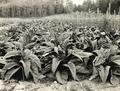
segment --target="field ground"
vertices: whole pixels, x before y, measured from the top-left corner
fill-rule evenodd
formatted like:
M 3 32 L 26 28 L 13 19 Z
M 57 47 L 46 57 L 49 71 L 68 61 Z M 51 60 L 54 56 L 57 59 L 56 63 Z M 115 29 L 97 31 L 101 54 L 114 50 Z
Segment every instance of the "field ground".
M 78 82 L 72 81 L 74 82 L 68 82 L 67 84 L 63 85 L 58 84 L 55 80 L 55 82 L 49 82 L 49 81 L 44 83 L 36 84 L 35 84 L 31 82 L 23 82 L 15 83 L 17 82 L 12 82 L 9 84 L 4 84 L 3 81 L 0 80 L 0 91 L 3 91 L 4 88 L 4 91 L 119 91 L 120 87 L 120 86 L 114 86 L 108 83 L 107 84 L 99 83 L 94 82 L 96 81 L 91 81 L 86 80 L 84 81 Z M 85 15 L 81 16 L 80 14 L 80 16 L 76 14 L 71 14 L 73 15 L 56 15 L 43 18 L 0 18 L 0 26 L 2 26 L 7 23 L 8 24 L 13 24 L 19 22 L 30 22 L 36 20 L 34 21 L 39 20 L 50 19 L 55 20 L 53 19 L 57 20 L 69 22 L 76 23 L 82 25 L 100 25 L 102 21 L 103 23 L 103 18 L 106 16 L 102 15 L 98 17 L 93 17 L 93 15 L 87 16 L 89 15 L 83 16 Z M 118 27 L 120 27 L 120 16 L 108 16 L 110 17 L 106 17 L 110 19 L 111 23 L 113 23 L 113 26 L 117 28 Z
M 76 82 L 74 81 L 70 82 L 66 83 L 68 84 L 62 85 L 61 85 L 55 81 L 53 82 L 47 82 L 43 83 L 35 84 L 31 82 L 23 82 L 15 83 L 17 82 L 12 82 L 8 84 L 4 84 L 3 81 L 0 81 L 0 91 L 119 91 L 120 87 L 120 86 L 114 86 L 108 83 L 105 84 L 101 83 L 97 83 L 93 81 L 84 80 L 86 81 Z
M 109 23 L 114 27 L 116 27 L 120 26 L 120 15 L 110 15 L 96 14 L 92 13 L 94 14 L 82 13 L 84 14 L 80 13 L 75 13 L 71 14 L 67 14 L 53 15 L 40 18 L 33 18 L 35 17 L 29 18 L 0 18 L 0 25 L 2 24 L 11 23 L 26 22 L 36 21 L 37 19 L 37 21 L 42 20 L 56 20 L 64 22 L 77 24 L 79 25 L 90 26 L 95 25 L 99 26 L 103 23 L 105 19 L 108 19 Z

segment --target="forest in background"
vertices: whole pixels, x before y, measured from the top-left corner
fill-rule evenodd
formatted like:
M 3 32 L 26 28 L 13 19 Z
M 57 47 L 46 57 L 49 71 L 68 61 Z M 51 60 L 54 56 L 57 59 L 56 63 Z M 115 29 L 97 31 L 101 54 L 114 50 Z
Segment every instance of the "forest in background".
M 70 0 L 0 0 L 0 17 L 40 17 L 52 15 L 57 14 L 69 13 L 74 12 L 82 12 L 80 11 L 87 12 L 104 13 L 110 12 L 108 13 L 112 14 L 120 14 L 120 0 L 96 0 L 96 2 L 94 2 L 90 0 L 84 0 L 86 1 L 82 4 L 84 5 L 74 5 L 72 1 Z

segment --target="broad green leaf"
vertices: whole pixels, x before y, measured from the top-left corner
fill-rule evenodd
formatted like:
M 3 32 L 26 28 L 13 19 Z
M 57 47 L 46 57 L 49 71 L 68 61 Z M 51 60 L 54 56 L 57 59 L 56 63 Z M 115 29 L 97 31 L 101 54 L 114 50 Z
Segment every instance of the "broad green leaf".
M 14 41 L 13 44 L 18 48 L 21 50 L 22 50 L 23 46 L 21 42 L 18 42 Z
M 57 81 L 61 84 L 66 84 L 67 82 L 68 77 L 68 73 L 65 71 L 59 72 L 61 71 L 56 71 L 56 77 Z
M 118 48 L 118 46 L 116 45 L 111 45 L 110 48 L 110 54 L 114 55 L 117 54 Z
M 0 57 L 0 64 L 4 64 L 5 65 L 6 64 L 6 60 L 5 59 Z
M 100 67 L 98 69 L 99 74 L 102 81 L 103 82 L 105 83 L 109 74 L 110 66 L 103 67 L 101 64 Z
M 34 63 L 35 63 L 40 70 L 41 70 L 41 64 L 40 59 L 35 55 L 31 53 L 33 52 L 27 49 L 23 52 L 25 52 L 25 58 L 28 59 L 29 59 Z M 24 61 L 25 61 L 25 60 L 24 59 Z M 28 61 L 29 60 L 27 60 L 27 61 Z
M 110 80 L 111 84 L 115 85 L 119 85 L 120 81 L 119 83 L 119 77 L 118 79 L 115 75 L 111 75 L 111 79 Z
M 47 42 L 43 42 L 42 45 L 46 45 L 46 46 L 54 48 L 55 45 L 52 43 L 48 41 Z
M 98 48 L 97 44 L 97 40 L 95 40 L 91 42 L 92 44 L 92 46 L 93 50 L 97 50 Z
M 54 52 L 50 52 L 43 54 L 42 57 L 45 57 L 53 53 Z
M 99 75 L 97 70 L 95 66 L 93 66 L 93 70 L 92 75 L 89 79 L 89 80 L 93 80 L 94 79 Z
M 116 56 L 112 56 L 111 59 L 112 62 L 120 66 L 120 55 L 114 55 Z
M 29 76 L 30 70 L 30 65 L 31 67 L 30 62 L 29 60 L 24 62 L 25 61 L 21 60 L 20 61 L 22 64 L 24 69 L 25 77 L 28 78 Z
M 105 62 L 105 58 L 104 58 L 100 56 L 96 56 L 96 57 L 93 61 L 93 65 L 96 66 L 98 66 L 104 63 Z
M 9 70 L 14 67 L 19 66 L 16 62 L 9 62 L 11 63 L 7 63 L 4 67 L 3 69 L 8 70 Z
M 25 55 L 25 57 L 27 60 L 32 53 L 29 49 L 25 49 L 24 51 Z
M 81 56 L 79 54 L 75 53 L 70 53 L 73 55 L 78 58 L 83 62 L 83 60 Z
M 13 51 L 13 49 L 17 48 L 15 46 L 15 44 L 14 46 L 12 42 L 6 42 L 5 44 L 7 48 L 6 52 L 7 51 L 8 52 Z
M 118 70 L 120 69 L 115 69 L 115 72 L 114 70 L 113 75 L 120 76 L 120 72 Z
M 39 68 L 36 63 L 32 61 L 31 64 L 31 68 L 30 72 L 32 75 L 34 82 L 36 83 L 41 79 L 45 77 L 44 75 L 43 77 L 43 75 L 39 73 L 39 69 L 37 68 Z
M 54 47 L 55 54 L 56 52 L 58 55 L 58 47 Z
M 69 62 L 67 63 L 69 64 L 64 64 L 65 67 L 68 67 L 71 73 L 74 80 L 76 79 L 76 68 L 74 64 L 75 63 Z
M 12 51 L 11 51 L 7 53 L 4 57 L 6 59 L 8 59 L 12 57 L 21 56 L 20 52 L 16 50 Z
M 77 73 L 84 74 L 89 74 L 90 72 L 83 66 L 80 65 L 76 66 L 76 69 Z
M 52 72 L 55 73 L 61 61 L 56 58 L 53 58 L 52 63 Z
M 25 46 L 26 49 L 30 49 L 33 48 L 36 43 L 34 42 L 32 43 L 30 43 Z
M 87 58 L 93 55 L 92 53 L 86 52 L 82 52 L 84 51 L 77 49 L 73 49 L 75 50 L 69 50 L 69 54 L 70 53 L 75 56 L 79 58 L 81 61 L 82 59 L 83 58 Z
M 50 52 L 53 48 L 45 46 L 40 46 L 39 50 L 42 52 L 46 53 Z
M 4 76 L 5 80 L 6 81 L 10 80 L 13 75 L 21 68 L 19 67 L 15 68 L 17 67 L 15 67 L 9 70 L 5 73 L 5 78 Z
M 92 52 L 95 53 L 99 56 L 107 59 L 110 55 L 110 49 L 106 49 L 102 48 L 100 50 L 96 50 Z
M 36 64 L 36 65 L 41 71 L 41 64 L 40 60 L 36 55 L 32 54 L 30 54 L 29 57 L 32 62 Z

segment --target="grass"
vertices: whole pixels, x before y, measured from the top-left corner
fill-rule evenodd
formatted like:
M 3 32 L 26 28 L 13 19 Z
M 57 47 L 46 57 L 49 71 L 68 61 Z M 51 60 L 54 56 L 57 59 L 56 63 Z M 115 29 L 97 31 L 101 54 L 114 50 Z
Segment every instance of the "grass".
M 87 26 L 97 26 L 99 27 L 103 25 L 105 19 L 107 19 L 109 23 L 112 27 L 113 28 L 115 28 L 119 30 L 120 28 L 120 15 L 110 15 L 100 14 L 90 13 L 92 14 L 88 13 L 76 12 L 77 13 L 67 14 L 54 15 L 40 18 L 31 17 L 33 18 L 0 18 L 0 26 L 1 26 L 7 23 L 8 24 L 16 23 L 21 22 L 29 22 L 43 20 L 56 20 L 69 23 L 73 23 L 78 25 Z

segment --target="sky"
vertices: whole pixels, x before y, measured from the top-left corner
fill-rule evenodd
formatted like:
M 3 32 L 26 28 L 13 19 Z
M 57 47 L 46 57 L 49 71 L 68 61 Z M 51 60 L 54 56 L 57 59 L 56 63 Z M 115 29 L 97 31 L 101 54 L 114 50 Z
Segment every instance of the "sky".
M 84 1 L 85 0 L 72 0 L 74 4 L 79 5 L 79 4 L 82 5 Z
M 73 2 L 73 4 L 80 5 L 82 5 L 85 0 L 72 0 Z M 97 0 L 93 0 L 91 1 L 95 1 Z

